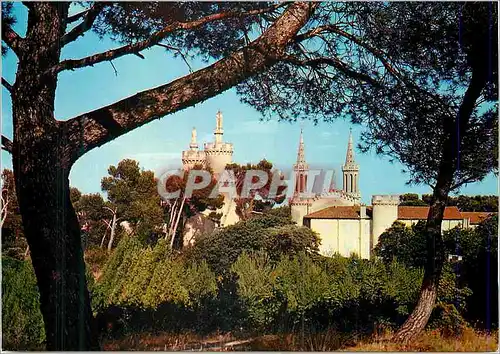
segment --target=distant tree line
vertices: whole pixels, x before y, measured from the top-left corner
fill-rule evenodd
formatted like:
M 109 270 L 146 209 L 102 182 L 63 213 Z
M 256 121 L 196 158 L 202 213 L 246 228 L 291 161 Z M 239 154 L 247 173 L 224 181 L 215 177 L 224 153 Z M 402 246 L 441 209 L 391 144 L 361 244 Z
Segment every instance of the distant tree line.
M 490 195 L 476 195 L 474 196 L 460 195 L 455 197 L 449 195 L 447 202 L 447 206 L 457 206 L 460 211 L 473 212 L 498 212 L 498 196 Z M 407 193 L 400 196 L 400 205 L 411 206 L 429 206 L 433 195 L 427 194 L 423 194 L 421 198 L 415 193 Z

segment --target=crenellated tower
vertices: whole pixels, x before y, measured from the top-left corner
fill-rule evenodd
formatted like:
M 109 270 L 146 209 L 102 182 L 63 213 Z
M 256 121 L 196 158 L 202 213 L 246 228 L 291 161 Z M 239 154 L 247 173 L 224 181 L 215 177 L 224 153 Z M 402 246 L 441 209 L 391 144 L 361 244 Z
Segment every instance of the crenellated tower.
M 352 129 L 349 134 L 349 137 L 345 163 L 342 167 L 343 177 L 343 192 L 354 197 L 360 198 L 359 187 L 359 165 L 355 163 L 353 144 Z
M 182 151 L 182 158 L 183 168 L 186 170 L 191 168 L 196 165 L 206 166 L 206 156 L 204 151 L 200 151 L 198 147 L 197 138 L 197 132 L 194 126 L 191 133 L 191 141 L 189 146 L 189 150 Z

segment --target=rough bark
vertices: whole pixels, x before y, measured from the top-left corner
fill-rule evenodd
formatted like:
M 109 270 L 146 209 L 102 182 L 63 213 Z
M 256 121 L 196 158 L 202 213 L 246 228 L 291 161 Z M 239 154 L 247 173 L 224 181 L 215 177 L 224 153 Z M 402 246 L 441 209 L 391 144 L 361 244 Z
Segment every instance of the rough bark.
M 27 33 L 22 52 L 18 52 L 19 62 L 16 79 L 12 93 L 14 129 L 13 154 L 13 166 L 16 183 L 16 190 L 26 238 L 28 243 L 40 293 L 41 311 L 44 319 L 48 350 L 80 350 L 97 349 L 97 344 L 91 335 L 93 323 L 89 295 L 87 289 L 78 220 L 70 199 L 69 177 L 70 166 L 67 142 L 53 116 L 57 76 L 48 76 L 40 80 L 38 74 L 59 61 L 60 48 L 55 44 L 66 28 L 61 19 L 67 17 L 68 3 L 37 3 L 30 11 Z

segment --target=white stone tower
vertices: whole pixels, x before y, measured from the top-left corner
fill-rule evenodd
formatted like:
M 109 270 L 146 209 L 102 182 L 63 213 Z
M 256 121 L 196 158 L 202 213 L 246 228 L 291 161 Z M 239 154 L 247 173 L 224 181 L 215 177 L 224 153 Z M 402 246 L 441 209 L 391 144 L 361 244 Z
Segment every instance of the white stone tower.
M 345 163 L 342 167 L 343 177 L 343 192 L 357 198 L 360 198 L 359 187 L 359 165 L 357 165 L 354 159 L 353 141 L 352 136 L 352 131 L 350 131 L 348 144 Z
M 380 235 L 384 232 L 398 219 L 398 215 L 399 195 L 373 195 L 372 198 L 372 238 L 371 242 L 370 249 L 371 250 L 377 245 Z
M 233 148 L 233 144 L 229 143 L 223 141 L 223 118 L 222 113 L 218 110 L 216 117 L 216 127 L 214 131 L 214 135 L 215 137 L 214 142 L 205 143 L 204 148 L 207 164 L 213 170 L 215 174 L 219 175 L 224 169 L 226 165 L 232 163 Z
M 198 148 L 196 128 L 193 127 L 191 135 L 191 141 L 189 146 L 189 150 L 182 151 L 182 158 L 183 168 L 186 170 L 191 168 L 195 165 L 200 164 L 198 165 L 206 166 L 206 159 L 205 152 L 199 150 Z

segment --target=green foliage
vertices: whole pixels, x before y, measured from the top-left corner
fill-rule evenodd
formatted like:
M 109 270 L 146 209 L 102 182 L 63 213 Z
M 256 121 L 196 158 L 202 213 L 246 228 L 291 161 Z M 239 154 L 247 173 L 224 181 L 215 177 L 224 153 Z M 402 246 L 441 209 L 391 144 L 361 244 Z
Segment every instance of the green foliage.
M 313 253 L 319 252 L 319 248 L 320 240 L 318 235 L 310 229 L 306 227 L 299 227 L 295 225 L 286 225 L 282 226 L 269 228 L 265 230 L 265 241 L 264 248 L 269 255 L 274 260 L 278 260 L 283 255 L 293 255 L 305 251 Z
M 291 218 L 291 210 L 290 206 L 286 205 L 287 206 L 282 206 L 273 208 L 266 211 L 265 210 L 265 214 L 285 218 Z
M 493 328 L 498 326 L 498 304 L 496 300 L 498 296 L 498 288 L 490 284 L 496 284 L 498 259 L 497 216 L 493 216 L 485 220 L 474 229 L 468 228 L 454 228 L 443 233 L 443 240 L 445 248 L 445 256 L 452 255 L 462 256 L 462 261 L 454 263 L 445 262 L 438 290 L 438 312 L 447 316 L 457 311 L 469 321 L 484 328 Z M 408 266 L 418 268 L 424 266 L 426 254 L 426 242 L 422 223 L 407 228 L 402 223 L 394 223 L 392 227 L 380 236 L 375 252 L 385 263 L 389 263 L 394 258 Z M 440 319 L 432 320 L 437 323 Z M 455 306 L 452 311 L 451 305 Z
M 6 257 L 2 257 L 2 348 L 8 350 L 43 350 L 45 338 L 44 324 L 40 308 L 39 295 L 36 280 L 32 266 L 29 261 L 21 261 Z
M 161 240 L 154 246 L 142 246 L 140 241 L 132 237 L 125 237 L 119 244 L 117 248 L 110 258 L 96 287 L 95 293 L 96 299 L 94 303 L 95 309 L 99 310 L 111 305 L 128 306 L 134 306 L 140 308 L 155 308 L 164 303 L 170 303 L 188 307 L 199 304 L 204 297 L 213 296 L 217 291 L 215 276 L 209 269 L 205 262 L 195 263 L 186 263 L 172 257 L 165 240 Z
M 217 283 L 214 274 L 210 269 L 206 261 L 203 260 L 198 263 L 191 263 L 185 268 L 183 276 L 183 286 L 187 289 L 189 296 L 189 304 L 199 305 L 204 298 L 209 297 L 213 297 L 217 291 Z
M 301 253 L 292 258 L 283 257 L 276 267 L 276 271 L 278 278 L 278 289 L 279 293 L 283 294 L 287 301 L 287 307 L 292 313 L 297 315 L 296 318 L 304 319 L 304 313 L 323 300 L 329 298 L 335 287 L 331 287 L 331 280 L 325 272 L 313 262 L 313 261 L 306 253 Z
M 2 226 L 1 238 L 2 242 L 2 250 L 3 254 L 17 259 L 24 259 L 24 254 L 27 247 L 27 243 L 24 234 L 21 216 L 17 199 L 13 170 L 5 169 L 2 172 L 1 180 L 2 184 L 2 206 L 7 202 L 7 210 L 6 217 Z M 4 7 L 2 2 L 2 12 Z
M 411 226 L 406 226 L 404 223 L 396 221 L 392 226 L 379 236 L 379 241 L 374 250 L 375 254 L 383 260 L 387 264 L 391 262 L 393 258 L 409 267 L 424 267 L 427 255 L 425 234 L 423 233 L 425 222 L 419 222 Z
M 251 327 L 257 330 L 268 330 L 286 321 L 296 324 L 303 321 L 314 326 L 340 326 L 344 328 L 356 326 L 367 329 L 375 323 L 399 323 L 411 310 L 417 298 L 423 273 L 420 269 L 409 269 L 394 261 L 387 266 L 381 262 L 339 257 L 314 259 L 306 253 L 302 252 L 293 257 L 282 257 L 278 263 L 271 262 L 269 257 L 264 252 L 250 253 L 244 252 L 230 269 L 237 275 L 237 287 L 238 295 L 242 300 L 249 317 Z
M 138 162 L 130 159 L 125 159 L 119 162 L 117 166 L 110 166 L 108 169 L 109 176 L 101 178 L 101 189 L 107 193 L 108 201 L 108 206 L 112 209 L 117 209 L 117 217 L 122 221 L 128 221 L 136 230 L 136 234 L 140 236 L 143 242 L 149 240 L 151 236 L 158 233 L 158 228 L 163 222 L 164 218 L 163 211 L 160 205 L 160 198 L 157 189 L 157 181 L 152 171 L 145 171 L 140 169 Z M 111 219 L 112 215 L 108 212 L 106 218 Z
M 270 209 L 275 205 L 280 204 L 286 199 L 283 193 L 287 186 L 279 186 L 275 192 L 270 196 L 271 188 L 273 185 L 274 174 L 278 172 L 273 168 L 273 164 L 265 159 L 256 164 L 247 163 L 246 165 L 241 165 L 234 163 L 226 165 L 225 169 L 233 172 L 235 177 L 235 185 L 236 193 L 239 197 L 235 199 L 236 211 L 241 220 L 248 220 L 251 216 L 253 211 L 259 212 L 263 212 Z M 247 190 L 243 190 L 248 171 L 257 171 L 257 170 L 267 174 L 267 181 L 264 186 L 257 189 Z M 254 176 L 252 182 L 257 183 L 260 177 Z M 285 176 L 279 175 L 280 179 L 283 180 Z
M 427 206 L 428 204 L 422 200 L 419 199 L 419 195 L 414 193 L 405 193 L 407 194 L 400 195 L 400 205 L 405 206 Z
M 104 209 L 105 201 L 99 193 L 88 194 L 80 195 L 78 198 L 78 193 L 72 189 L 73 206 L 79 217 L 79 221 L 82 231 L 83 244 L 85 248 L 99 246 L 106 231 L 106 226 L 103 220 L 109 218 L 108 212 Z
M 251 325 L 260 330 L 268 328 L 273 323 L 281 305 L 275 295 L 274 289 L 277 281 L 277 275 L 270 263 L 269 258 L 265 253 L 251 253 L 243 252 L 230 269 L 238 276 L 237 287 L 238 295 L 242 300 L 247 311 Z
M 212 270 L 217 274 L 227 274 L 231 266 L 244 251 L 249 251 L 265 250 L 275 261 L 283 254 L 293 254 L 303 250 L 313 252 L 318 251 L 318 236 L 308 228 L 295 226 L 291 218 L 265 214 L 246 221 L 242 221 L 200 238 L 189 252 L 189 256 L 198 260 L 205 259 Z
M 498 211 L 498 196 L 493 195 L 489 196 L 482 195 L 470 196 L 461 195 L 456 197 L 448 197 L 448 205 L 453 206 L 457 206 L 461 211 L 480 212 L 493 212 Z

